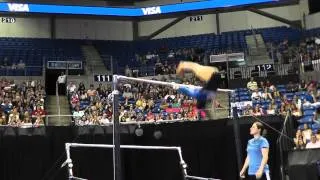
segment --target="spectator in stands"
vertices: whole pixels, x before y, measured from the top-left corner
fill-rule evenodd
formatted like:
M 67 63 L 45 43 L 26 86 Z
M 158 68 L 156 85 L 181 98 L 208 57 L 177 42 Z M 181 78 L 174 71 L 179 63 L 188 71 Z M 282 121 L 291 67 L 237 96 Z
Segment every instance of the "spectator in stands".
M 6 125 L 7 123 L 6 118 L 6 114 L 5 116 L 4 112 L 0 112 L 0 125 Z
M 92 102 L 97 94 L 97 92 L 94 88 L 94 86 L 95 85 L 91 84 L 89 90 L 88 88 L 87 92 L 88 97 Z
M 314 118 L 314 122 L 320 124 L 320 109 L 319 107 L 316 111 Z
M 32 120 L 30 116 L 30 113 L 27 111 L 25 111 L 22 119 L 22 123 L 25 124 L 32 124 Z
M 265 83 L 262 81 L 260 81 L 259 88 L 261 88 L 264 92 L 264 90 L 266 87 Z
M 9 114 L 11 112 L 12 108 L 12 103 L 8 100 L 10 99 L 5 99 L 3 103 L 1 105 L 1 109 L 7 114 Z
M 250 104 L 246 104 L 248 105 L 244 108 L 243 113 L 244 116 L 248 116 L 253 114 L 253 109 L 251 105 Z
M 32 116 L 34 124 L 37 125 L 44 124 L 44 119 L 47 113 L 39 106 L 36 106 L 36 109 L 32 112 Z
M 24 69 L 25 67 L 25 62 L 24 64 L 23 60 L 19 60 L 19 64 L 18 62 L 17 67 L 19 69 Z
M 268 92 L 268 88 L 264 88 L 262 95 L 261 93 L 261 98 L 265 100 L 271 100 L 272 98 L 272 97 L 271 93 Z
M 308 143 L 310 141 L 311 137 L 312 131 L 309 126 L 308 124 L 304 124 L 303 131 L 302 129 L 302 134 L 305 139 L 306 143 Z
M 292 105 L 293 103 L 297 109 L 300 110 L 301 110 L 302 102 L 301 98 L 300 98 L 296 95 L 295 94 L 292 101 Z
M 312 133 L 311 137 L 311 141 L 307 143 L 306 148 L 307 149 L 309 149 L 320 148 L 320 143 L 315 134 Z
M 270 109 L 275 109 L 277 112 L 278 108 L 278 105 L 276 104 L 274 99 L 271 99 L 270 105 L 268 105 L 272 108 Z
M 267 88 L 269 88 L 274 85 L 268 80 L 267 80 L 265 84 L 266 89 Z
M 285 103 L 282 103 L 279 110 L 279 114 L 285 116 L 287 115 L 286 107 Z
M 272 98 L 273 99 L 281 99 L 282 97 L 282 95 L 278 89 L 274 88 L 275 89 L 271 92 Z
M 298 88 L 299 88 L 299 91 L 306 91 L 307 89 L 307 83 L 306 85 L 305 80 L 301 80 L 301 81 Z
M 317 101 L 316 100 L 316 99 L 314 95 L 313 90 L 309 89 L 311 90 L 307 90 L 309 91 L 305 94 L 305 100 L 307 103 L 311 103 L 311 104 Z
M 80 82 L 79 84 L 78 91 L 85 91 L 85 86 L 83 82 Z
M 258 90 L 259 89 L 254 89 L 256 90 L 253 90 L 251 97 L 252 100 L 260 100 L 262 97 L 261 91 L 260 93 Z
M 320 86 L 318 86 L 317 93 L 315 97 L 316 101 L 316 102 L 320 102 Z
M 270 115 L 275 115 L 276 113 L 276 108 L 275 110 L 274 106 L 269 105 L 267 110 L 267 114 Z
M 8 57 L 4 57 L 3 62 L 3 66 L 6 67 L 11 65 L 11 64 L 8 59 Z
M 306 145 L 304 141 L 303 140 L 303 136 L 302 135 L 297 138 L 297 142 L 294 144 L 296 144 L 294 149 L 301 150 L 306 148 Z
M 157 60 L 157 63 L 155 65 L 155 75 L 158 75 L 163 74 L 163 68 L 164 68 L 161 62 L 159 61 L 161 60 Z
M 154 121 L 155 120 L 155 116 L 154 115 L 151 111 L 152 110 L 149 110 L 146 116 L 146 121 Z
M 304 138 L 301 130 L 299 128 L 296 132 L 294 140 L 295 144 L 299 143 L 298 142 L 298 138 L 299 140 L 300 136 L 303 138 Z M 302 140 L 305 142 L 305 139 Z
M 307 86 L 307 91 L 315 91 L 317 87 L 317 82 L 315 81 L 310 81 Z
M 255 79 L 252 77 L 251 77 L 249 82 L 247 83 L 247 87 L 250 91 L 254 91 L 258 89 L 257 82 L 253 80 Z
M 61 74 L 58 78 L 57 80 L 58 86 L 59 95 L 64 95 L 66 91 L 66 76 L 63 71 L 62 73 L 61 71 Z
M 73 94 L 76 90 L 77 88 L 74 82 L 69 82 L 68 87 L 67 85 L 67 89 L 68 95 L 69 95 Z
M 19 126 L 21 122 L 20 119 L 20 115 L 16 107 L 14 107 L 12 111 L 11 113 L 10 111 L 8 122 L 9 125 Z
M 77 122 L 82 119 L 82 118 L 84 115 L 84 111 L 80 110 L 80 108 L 81 107 L 77 106 L 76 105 L 75 110 L 73 113 L 73 117 L 75 121 L 76 122 Z
M 130 66 L 126 65 L 125 70 L 125 76 L 132 77 L 132 70 L 128 67 Z
M 261 105 L 257 105 L 254 107 L 253 114 L 251 115 L 256 116 L 260 116 L 264 115 L 264 113 L 261 107 L 259 106 Z
M 300 109 L 298 108 L 297 107 L 295 104 L 289 104 L 290 107 L 292 112 L 292 115 L 298 117 L 302 116 L 302 113 Z
M 287 92 L 297 92 L 298 90 L 298 89 L 297 85 L 292 83 L 292 81 L 289 81 L 289 82 L 286 87 L 287 88 Z

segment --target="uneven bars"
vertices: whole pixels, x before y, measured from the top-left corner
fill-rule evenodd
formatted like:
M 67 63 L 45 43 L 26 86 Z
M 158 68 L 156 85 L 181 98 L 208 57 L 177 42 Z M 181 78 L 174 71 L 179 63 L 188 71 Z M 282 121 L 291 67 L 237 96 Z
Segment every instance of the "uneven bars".
M 174 150 L 178 151 L 178 153 L 180 161 L 180 165 L 182 169 L 184 178 L 186 179 L 205 180 L 219 180 L 221 179 L 209 178 L 199 177 L 195 176 L 191 176 L 187 174 L 187 166 L 184 160 L 183 159 L 181 147 L 173 146 L 147 146 L 127 145 L 120 145 L 120 148 L 125 149 L 131 149 L 158 150 Z M 104 144 L 92 144 L 74 143 L 65 143 L 65 147 L 67 156 L 67 160 L 63 163 L 68 165 L 69 179 L 75 179 L 73 178 L 82 179 L 82 178 L 75 177 L 74 178 L 72 169 L 73 165 L 72 163 L 70 151 L 70 147 L 87 147 L 106 148 L 114 148 L 114 145 Z M 63 164 L 62 167 L 64 166 Z
M 113 75 L 113 78 L 116 78 L 118 80 L 129 80 L 141 82 L 147 83 L 160 85 L 173 87 L 175 85 L 191 87 L 198 88 L 203 88 L 200 86 L 188 85 L 176 83 L 174 82 L 168 82 L 153 80 L 140 78 L 136 78 L 130 77 L 119 75 Z M 217 91 L 220 92 L 234 92 L 234 90 L 230 89 L 222 89 L 218 88 Z
M 178 151 L 182 149 L 180 147 L 170 146 L 145 146 L 127 145 L 120 145 L 120 148 L 125 149 L 141 149 L 164 150 L 176 150 Z M 114 146 L 115 145 L 101 144 L 92 144 L 74 143 L 66 143 L 66 146 L 73 147 L 88 147 L 105 148 L 113 148 Z

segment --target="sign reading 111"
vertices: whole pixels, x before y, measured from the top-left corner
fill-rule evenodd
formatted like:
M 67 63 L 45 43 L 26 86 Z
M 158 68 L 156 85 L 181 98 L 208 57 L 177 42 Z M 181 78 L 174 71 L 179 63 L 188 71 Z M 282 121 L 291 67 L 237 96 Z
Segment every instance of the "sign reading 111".
M 113 76 L 111 75 L 94 75 L 94 80 L 98 82 L 111 82 L 113 78 Z

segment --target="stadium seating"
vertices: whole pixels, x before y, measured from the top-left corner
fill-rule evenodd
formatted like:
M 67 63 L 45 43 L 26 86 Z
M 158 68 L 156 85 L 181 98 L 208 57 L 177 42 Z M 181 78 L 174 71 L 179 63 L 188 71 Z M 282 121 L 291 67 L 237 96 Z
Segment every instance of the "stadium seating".
M 149 40 L 125 41 L 92 41 L 93 45 L 97 48 L 101 56 L 104 60 L 111 55 L 116 62 L 118 73 L 123 73 L 126 65 L 132 68 L 143 67 L 142 70 L 153 69 L 156 59 L 153 59 L 144 64 L 136 60 L 136 54 L 142 56 L 151 53 L 157 54 L 162 61 L 168 59 L 168 52 L 184 49 L 197 48 L 204 50 L 205 54 L 215 54 L 229 51 L 234 52 L 238 52 L 245 51 L 247 47 L 244 36 L 253 34 L 252 30 L 243 30 L 239 31 L 224 32 L 219 35 L 213 34 L 206 34 L 168 38 Z M 84 58 L 81 49 L 81 45 L 85 43 L 85 40 L 74 40 L 56 39 L 58 40 L 35 38 L 0 38 L 0 59 L 9 58 L 11 63 L 17 63 L 21 61 L 25 63 L 26 67 L 35 66 L 42 66 L 44 60 L 48 60 L 63 61 L 67 60 L 82 61 Z M 293 44 L 297 44 L 302 39 L 320 34 L 320 28 L 303 31 L 296 29 L 283 26 L 284 27 L 277 27 L 257 29 L 255 31 L 256 34 L 262 34 L 265 42 L 271 42 L 274 44 L 278 44 L 286 39 Z M 7 72 L 9 70 L 0 70 L 0 75 L 8 74 L 9 75 L 38 75 L 42 73 L 38 68 L 27 68 L 26 74 L 24 72 L 16 70 Z M 168 63 L 175 63 L 180 60 L 185 60 L 185 56 L 176 56 Z M 105 61 L 106 67 L 109 68 L 110 63 Z M 280 93 L 284 90 L 280 88 Z
M 57 40 L 45 39 L 17 38 L 0 38 L 0 59 L 2 60 L 7 57 L 10 64 L 17 64 L 20 62 L 24 63 L 26 67 L 25 69 L 26 71 L 19 69 L 14 69 L 4 68 L 0 69 L 0 75 L 10 75 L 8 76 L 16 75 L 20 76 L 24 75 L 31 76 L 37 76 L 41 75 L 43 62 L 45 60 L 63 61 L 68 60 L 78 61 L 82 61 L 83 57 L 81 52 L 81 48 L 82 41 L 78 40 Z

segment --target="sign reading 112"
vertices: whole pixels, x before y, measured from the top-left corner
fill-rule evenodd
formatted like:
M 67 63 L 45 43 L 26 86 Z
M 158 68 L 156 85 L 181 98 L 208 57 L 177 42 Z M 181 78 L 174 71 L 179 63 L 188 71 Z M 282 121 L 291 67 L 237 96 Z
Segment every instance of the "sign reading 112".
M 110 75 L 94 75 L 94 80 L 98 82 L 111 82 L 112 81 L 112 77 L 114 76 Z
M 257 71 L 273 71 L 274 69 L 273 64 L 264 64 L 262 65 L 256 65 L 255 68 Z

